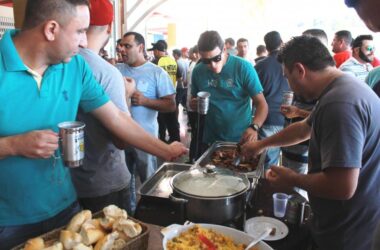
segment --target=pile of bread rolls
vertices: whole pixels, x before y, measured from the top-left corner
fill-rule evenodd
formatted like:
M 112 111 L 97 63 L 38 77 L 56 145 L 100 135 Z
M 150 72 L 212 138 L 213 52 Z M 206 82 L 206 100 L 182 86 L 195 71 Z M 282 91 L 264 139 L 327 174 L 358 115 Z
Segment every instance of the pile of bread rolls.
M 142 230 L 141 225 L 129 219 L 126 211 L 114 205 L 109 205 L 103 209 L 104 217 L 98 218 L 92 218 L 92 213 L 88 210 L 84 210 L 75 215 L 65 229 L 60 232 L 59 240 L 48 247 L 41 237 L 34 238 L 27 241 L 23 250 L 106 250 L 119 250 L 124 248 L 129 240 L 141 234 Z

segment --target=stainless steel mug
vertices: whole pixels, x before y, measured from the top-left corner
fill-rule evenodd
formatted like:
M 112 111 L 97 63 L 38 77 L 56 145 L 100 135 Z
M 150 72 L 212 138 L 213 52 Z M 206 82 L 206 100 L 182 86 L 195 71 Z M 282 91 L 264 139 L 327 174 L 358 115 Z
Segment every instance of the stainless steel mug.
M 84 129 L 85 125 L 83 122 L 73 121 L 66 122 L 58 123 L 60 142 L 60 146 L 61 156 L 66 166 L 72 168 L 81 166 L 83 163 L 85 149 L 84 148 Z
M 286 211 L 285 217 L 288 222 L 292 224 L 302 225 L 300 224 L 302 224 L 310 218 L 311 214 L 311 209 L 310 205 L 306 202 L 306 199 L 299 195 L 291 195 L 288 201 Z
M 197 93 L 197 103 L 198 113 L 201 114 L 207 114 L 209 106 L 209 100 L 210 94 L 211 93 L 202 91 Z

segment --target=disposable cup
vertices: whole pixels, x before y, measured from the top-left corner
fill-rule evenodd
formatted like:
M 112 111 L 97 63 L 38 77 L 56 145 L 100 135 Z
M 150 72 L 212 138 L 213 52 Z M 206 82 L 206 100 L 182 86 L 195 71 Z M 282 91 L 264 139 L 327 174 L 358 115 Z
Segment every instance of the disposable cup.
M 273 208 L 274 216 L 280 218 L 284 217 L 285 215 L 288 200 L 290 196 L 284 193 L 274 193 L 273 196 Z

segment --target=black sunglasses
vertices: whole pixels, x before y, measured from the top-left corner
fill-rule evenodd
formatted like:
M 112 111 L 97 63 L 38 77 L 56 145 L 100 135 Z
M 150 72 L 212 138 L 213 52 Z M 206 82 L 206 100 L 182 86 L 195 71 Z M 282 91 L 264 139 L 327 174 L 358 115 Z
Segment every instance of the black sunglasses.
M 222 56 L 223 50 L 220 52 L 221 53 L 211 58 L 202 58 L 201 61 L 205 64 L 211 64 L 212 61 L 216 63 L 221 61 L 222 60 Z

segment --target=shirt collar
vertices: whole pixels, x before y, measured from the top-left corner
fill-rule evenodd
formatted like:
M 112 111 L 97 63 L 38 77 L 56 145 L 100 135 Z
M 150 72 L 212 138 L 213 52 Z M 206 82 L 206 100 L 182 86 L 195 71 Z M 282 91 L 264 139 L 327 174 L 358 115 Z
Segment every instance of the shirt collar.
M 21 58 L 16 48 L 12 39 L 19 31 L 19 30 L 14 29 L 16 30 L 9 30 L 4 33 L 3 37 L 0 42 L 0 49 L 5 69 L 8 71 L 27 71 L 28 69 Z M 62 69 L 63 67 L 62 63 L 57 64 L 48 66 L 52 70 L 57 69 Z

